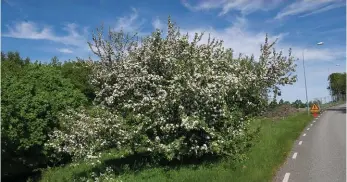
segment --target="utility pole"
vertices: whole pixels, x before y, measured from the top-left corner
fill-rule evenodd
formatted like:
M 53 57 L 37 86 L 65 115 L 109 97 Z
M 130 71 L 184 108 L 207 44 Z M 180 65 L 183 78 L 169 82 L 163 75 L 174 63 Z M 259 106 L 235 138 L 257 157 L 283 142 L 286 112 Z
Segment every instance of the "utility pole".
M 309 116 L 309 104 L 308 100 L 307 87 L 306 76 L 305 67 L 304 54 L 304 50 L 302 53 L 303 60 L 302 63 L 303 61 L 304 76 L 305 85 L 306 99 L 307 112 Z
M 309 104 L 308 100 L 307 87 L 306 77 L 305 68 L 305 63 L 304 56 L 305 48 L 302 53 L 303 61 L 304 76 L 305 84 L 306 99 L 307 108 L 307 112 L 309 116 Z M 318 42 L 317 45 L 319 45 L 319 46 L 324 44 L 324 42 Z

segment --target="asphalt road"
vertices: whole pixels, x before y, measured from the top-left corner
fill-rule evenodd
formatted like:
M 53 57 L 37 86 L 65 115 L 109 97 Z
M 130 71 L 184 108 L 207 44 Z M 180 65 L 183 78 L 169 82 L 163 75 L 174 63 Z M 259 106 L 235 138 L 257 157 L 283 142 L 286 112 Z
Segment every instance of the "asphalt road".
M 294 145 L 292 150 L 287 160 L 277 173 L 273 181 L 278 182 L 342 182 L 346 182 L 346 104 L 344 104 L 327 110 L 321 114 L 307 126 L 299 138 Z

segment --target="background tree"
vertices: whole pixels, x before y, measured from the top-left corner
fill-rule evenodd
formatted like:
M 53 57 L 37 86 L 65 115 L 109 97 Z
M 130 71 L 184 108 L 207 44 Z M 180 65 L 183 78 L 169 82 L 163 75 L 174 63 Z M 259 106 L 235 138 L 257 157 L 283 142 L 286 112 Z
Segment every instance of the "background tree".
M 295 100 L 292 104 L 295 108 L 304 108 L 305 107 L 305 103 L 304 103 L 300 100 L 299 99 Z
M 282 104 L 289 105 L 290 105 L 290 102 L 288 101 L 286 101 Z
M 346 95 L 346 73 L 333 73 L 329 75 L 328 79 L 329 83 L 329 87 L 328 88 L 330 91 L 331 97 L 332 95 L 333 100 L 336 100 L 341 97 Z
M 58 57 L 54 56 L 51 60 L 50 65 L 55 66 L 61 66 L 62 63 L 59 61 Z
M 283 105 L 284 104 L 284 100 L 282 99 L 281 98 L 278 104 L 281 105 Z
M 93 64 L 91 64 L 87 61 L 80 59 L 75 60 L 77 61 L 70 60 L 66 61 L 59 67 L 63 76 L 64 77 L 70 79 L 73 85 L 81 91 L 87 98 L 90 104 L 91 104 L 95 97 L 95 92 L 96 92 L 95 88 L 92 84 L 90 79 L 91 73 L 92 75 Z
M 17 175 L 28 173 L 39 167 L 46 167 L 49 162 L 44 147 L 44 145 L 48 138 L 48 134 L 56 127 L 59 127 L 58 113 L 70 107 L 75 108 L 86 103 L 86 97 L 72 84 L 70 79 L 64 77 L 60 70 L 50 65 L 37 63 L 32 63 L 27 59 L 21 59 L 19 53 L 9 52 L 7 55 L 2 52 L 1 69 L 1 93 L 1 143 L 2 177 L 6 176 Z
M 276 100 L 274 100 L 270 102 L 269 107 L 271 109 L 272 109 L 278 106 L 278 104 Z

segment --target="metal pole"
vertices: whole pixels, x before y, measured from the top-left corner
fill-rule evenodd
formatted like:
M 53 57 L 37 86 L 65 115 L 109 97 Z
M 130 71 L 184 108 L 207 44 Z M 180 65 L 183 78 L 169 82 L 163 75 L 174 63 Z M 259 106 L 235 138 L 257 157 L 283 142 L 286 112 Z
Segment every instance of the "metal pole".
M 302 54 L 303 58 L 303 62 L 304 76 L 305 84 L 306 98 L 307 112 L 309 116 L 309 106 L 308 97 L 307 90 L 306 75 L 305 71 L 304 56 L 304 51 L 306 50 L 303 50 Z

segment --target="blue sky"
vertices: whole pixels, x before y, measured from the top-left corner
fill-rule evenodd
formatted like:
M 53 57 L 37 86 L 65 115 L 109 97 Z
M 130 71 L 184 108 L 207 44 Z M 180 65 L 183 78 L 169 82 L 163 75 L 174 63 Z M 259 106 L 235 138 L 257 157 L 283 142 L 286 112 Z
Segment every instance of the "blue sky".
M 219 39 L 223 39 L 226 47 L 231 47 L 237 53 L 259 56 L 260 44 L 264 42 L 265 34 L 269 34 L 270 39 L 278 38 L 277 49 L 286 52 L 291 47 L 293 51 L 293 55 L 299 58 L 297 70 L 298 82 L 293 85 L 282 88 L 282 99 L 293 101 L 297 99 L 305 100 L 305 90 L 302 63 L 302 53 L 305 49 L 305 58 L 308 92 L 309 99 L 327 97 L 327 75 L 332 72 L 345 72 L 346 66 L 346 0 L 226 0 L 149 0 L 145 1 L 133 0 L 61 0 L 57 1 L 31 0 L 1 0 L 2 20 L 1 34 L 2 38 L 2 51 L 19 51 L 22 57 L 29 57 L 33 60 L 48 61 L 55 55 L 61 60 L 73 59 L 77 57 L 86 58 L 92 55 L 86 42 L 90 40 L 92 30 L 104 23 L 105 27 L 125 30 L 131 32 L 137 32 L 141 35 L 147 35 L 156 28 L 164 29 L 169 14 L 180 27 L 182 32 L 187 32 L 191 34 L 204 31 Z M 317 46 L 316 42 L 324 42 L 323 46 Z

